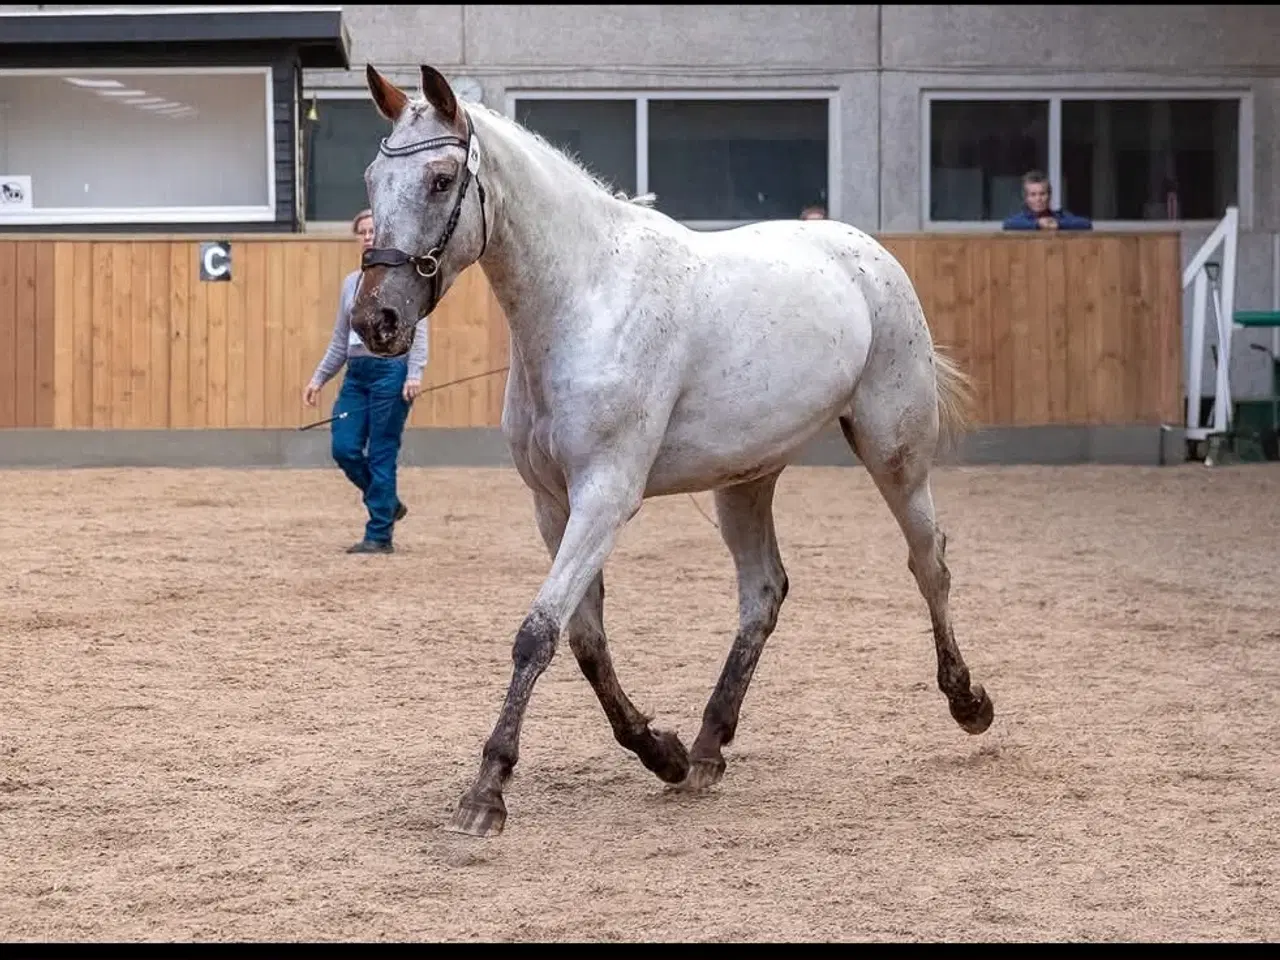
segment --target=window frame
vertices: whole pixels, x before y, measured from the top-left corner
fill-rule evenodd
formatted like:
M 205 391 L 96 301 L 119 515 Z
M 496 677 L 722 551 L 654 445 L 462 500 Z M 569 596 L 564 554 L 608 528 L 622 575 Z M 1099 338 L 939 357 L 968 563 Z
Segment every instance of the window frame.
M 637 195 L 641 195 L 650 191 L 648 154 L 649 138 L 648 107 L 650 101 L 685 100 L 824 100 L 827 104 L 827 163 L 827 215 L 829 219 L 840 219 L 842 212 L 839 185 L 842 181 L 839 97 L 838 89 L 827 87 L 799 88 L 752 88 L 743 89 L 725 88 L 662 90 L 610 89 L 600 88 L 581 89 L 565 88 L 510 88 L 505 92 L 504 115 L 515 120 L 517 102 L 523 100 L 631 100 L 635 102 L 636 158 Z M 687 227 L 698 230 L 721 230 L 756 222 L 752 220 L 693 220 L 681 222 Z
M 274 222 L 277 218 L 277 198 L 273 68 L 269 66 L 219 66 L 209 67 L 0 68 L 0 78 L 25 76 L 82 77 L 210 76 L 236 74 L 261 76 L 263 80 L 266 146 L 263 158 L 267 173 L 267 201 L 266 205 L 197 207 L 190 206 L 135 208 L 71 207 L 36 209 L 29 212 L 11 212 L 0 216 L 0 226 L 52 226 L 152 224 L 243 223 Z
M 993 89 L 956 88 L 923 90 L 921 116 L 921 224 L 926 232 L 981 232 L 1001 230 L 1003 219 L 990 221 L 935 221 L 931 219 L 931 115 L 933 102 L 971 100 L 1000 101 L 1046 101 L 1048 108 L 1048 175 L 1054 198 L 1061 197 L 1062 125 L 1062 106 L 1064 101 L 1123 100 L 1235 100 L 1238 104 L 1237 202 L 1242 226 L 1251 225 L 1254 194 L 1254 117 L 1252 92 L 1236 86 L 1222 89 L 1150 88 L 1141 90 L 1106 88 L 1077 88 L 1045 89 L 1027 88 Z M 1209 220 L 1093 220 L 1094 230 L 1125 232 L 1212 229 L 1221 218 Z

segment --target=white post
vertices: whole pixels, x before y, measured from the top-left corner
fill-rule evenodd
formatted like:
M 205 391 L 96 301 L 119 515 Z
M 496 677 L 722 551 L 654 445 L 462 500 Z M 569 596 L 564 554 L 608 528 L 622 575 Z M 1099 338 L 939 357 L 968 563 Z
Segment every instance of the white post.
M 1196 432 L 1191 439 L 1203 439 L 1199 434 L 1204 425 L 1201 420 L 1201 389 L 1207 306 L 1207 276 L 1201 268 L 1194 276 L 1191 337 L 1188 375 L 1186 384 L 1188 433 Z
M 1219 328 L 1219 344 L 1214 426 L 1216 433 L 1226 432 L 1234 418 L 1234 413 L 1230 384 L 1236 279 L 1236 268 L 1238 233 L 1238 209 L 1233 207 L 1227 210 L 1228 227 L 1224 236 L 1218 324 Z
M 1234 229 L 1234 215 L 1237 208 L 1228 208 L 1227 212 L 1222 221 L 1220 221 L 1184 270 L 1182 284 L 1184 289 L 1191 285 L 1196 273 L 1200 272 L 1219 245 L 1222 244 L 1229 229 Z
M 1234 308 L 1238 231 L 1238 207 L 1228 207 L 1224 216 L 1183 271 L 1182 289 L 1193 286 L 1191 342 L 1186 386 L 1187 402 L 1187 435 L 1189 439 L 1203 440 L 1213 433 L 1226 433 L 1233 418 L 1230 382 L 1231 346 L 1234 323 Z M 1214 309 L 1218 343 L 1218 354 L 1215 377 L 1213 425 L 1209 427 L 1203 423 L 1200 413 L 1200 396 L 1209 301 Z M 1209 293 L 1206 265 L 1220 244 L 1223 249 L 1219 289 Z
M 1227 322 L 1223 305 L 1224 291 L 1220 288 L 1211 291 L 1210 298 L 1213 308 L 1216 335 L 1218 343 L 1218 359 L 1215 367 L 1214 388 L 1214 408 L 1212 422 L 1212 432 L 1220 434 L 1228 430 L 1232 418 L 1231 399 L 1229 386 L 1230 366 L 1230 350 L 1231 324 Z

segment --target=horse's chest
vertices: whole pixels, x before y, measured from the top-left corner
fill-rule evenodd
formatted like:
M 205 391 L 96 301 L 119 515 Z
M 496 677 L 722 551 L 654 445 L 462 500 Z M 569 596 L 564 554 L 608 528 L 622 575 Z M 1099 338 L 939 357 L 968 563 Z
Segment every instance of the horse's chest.
M 607 441 L 613 443 L 629 439 L 638 431 L 635 415 L 624 418 L 617 417 L 609 402 L 597 398 L 590 402 L 576 401 L 561 405 L 553 403 L 535 411 L 529 411 L 524 419 L 520 445 L 526 465 L 545 482 L 562 484 L 566 468 L 572 464 L 587 459 Z
M 524 371 L 508 398 L 504 421 L 514 452 L 524 466 L 545 483 L 563 483 L 566 472 L 571 472 L 575 465 L 592 460 L 602 448 L 627 447 L 648 448 L 652 433 L 661 431 L 678 385 L 675 380 L 638 374 L 635 363 L 621 363 L 585 344 L 577 355 L 556 354 L 547 357 L 547 362 L 534 372 Z
M 512 453 L 522 473 L 530 472 L 546 484 L 555 487 L 561 472 L 554 462 L 552 441 L 553 431 L 553 419 L 547 412 L 534 410 L 522 405 L 517 411 L 509 409 L 504 423 Z

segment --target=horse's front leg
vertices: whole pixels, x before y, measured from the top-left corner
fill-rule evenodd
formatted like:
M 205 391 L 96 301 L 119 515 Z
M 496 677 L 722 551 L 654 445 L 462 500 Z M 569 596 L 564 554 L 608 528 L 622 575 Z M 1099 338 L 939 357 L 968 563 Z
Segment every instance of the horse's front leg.
M 551 569 L 516 635 L 513 647 L 513 672 L 499 717 L 484 747 L 479 772 L 463 797 L 445 829 L 474 836 L 499 835 L 507 816 L 502 792 L 517 762 L 520 729 L 535 682 L 552 661 L 560 635 L 601 571 L 622 527 L 640 507 L 647 469 L 632 469 L 614 463 L 578 472 L 569 490 L 570 514 Z
M 636 754 L 644 765 L 664 781 L 673 784 L 682 782 L 688 772 L 689 760 L 687 752 L 675 732 L 651 729 L 650 719 L 635 706 L 622 687 L 611 658 L 604 625 L 604 579 L 602 572 L 596 576 L 565 630 L 570 646 L 582 672 L 595 692 L 619 744 Z M 568 511 L 562 504 L 565 498 L 562 491 L 538 490 L 535 494 L 535 511 L 539 530 L 553 559 L 559 549 L 568 519 Z

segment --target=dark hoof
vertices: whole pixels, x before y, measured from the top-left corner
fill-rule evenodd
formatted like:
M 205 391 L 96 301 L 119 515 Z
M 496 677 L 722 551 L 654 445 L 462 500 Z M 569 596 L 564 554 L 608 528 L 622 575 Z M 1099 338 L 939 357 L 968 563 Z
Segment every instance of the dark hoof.
M 666 731 L 652 731 L 646 744 L 641 748 L 640 754 L 643 764 L 667 784 L 677 784 L 684 780 L 688 772 L 690 764 L 687 750 L 674 732 Z
M 394 548 L 391 542 L 379 542 L 364 540 L 355 544 L 347 549 L 345 553 L 352 554 L 390 554 L 394 552 Z
M 721 757 L 707 759 L 699 759 L 692 762 L 685 778 L 674 787 L 677 791 L 689 793 L 702 792 L 716 785 L 722 778 L 726 768 L 726 761 Z
M 407 515 L 408 511 L 406 506 L 401 501 L 397 506 L 393 519 L 393 522 L 398 522 L 404 519 Z
M 489 837 L 498 836 L 504 828 L 507 814 L 501 795 L 491 802 L 478 801 L 465 797 L 460 801 L 449 821 L 441 828 L 447 832 L 462 834 L 475 837 Z
M 968 733 L 975 735 L 985 732 L 993 722 L 994 714 L 993 702 L 980 684 L 973 684 L 968 698 L 950 701 L 950 712 L 957 723 Z

